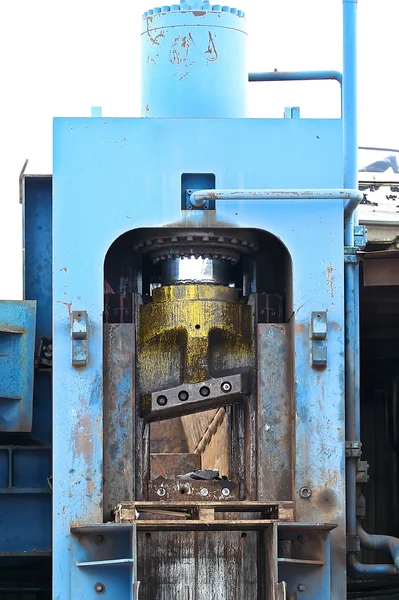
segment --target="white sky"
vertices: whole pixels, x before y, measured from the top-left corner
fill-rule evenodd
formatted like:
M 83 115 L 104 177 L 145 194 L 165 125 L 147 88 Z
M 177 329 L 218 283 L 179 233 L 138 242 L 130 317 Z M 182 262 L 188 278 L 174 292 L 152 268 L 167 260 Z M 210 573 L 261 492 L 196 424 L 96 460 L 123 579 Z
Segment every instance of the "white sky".
M 29 158 L 28 173 L 51 173 L 52 121 L 53 116 L 89 116 L 91 106 L 102 106 L 104 116 L 138 116 L 140 109 L 140 16 L 143 11 L 157 5 L 156 0 L 4 0 L 0 1 L 0 108 L 3 121 L 0 137 L 0 298 L 20 298 L 22 287 L 22 253 L 21 208 L 18 202 L 18 176 L 25 159 Z M 233 5 L 246 11 L 249 27 L 249 71 L 342 69 L 342 0 L 237 0 Z M 399 19 L 399 0 L 359 0 L 359 144 L 397 148 L 399 144 L 399 119 L 396 113 L 397 30 Z M 276 84 L 251 84 L 250 116 L 281 117 L 285 106 L 301 106 L 301 116 L 338 116 L 339 89 L 335 83 L 280 83 Z

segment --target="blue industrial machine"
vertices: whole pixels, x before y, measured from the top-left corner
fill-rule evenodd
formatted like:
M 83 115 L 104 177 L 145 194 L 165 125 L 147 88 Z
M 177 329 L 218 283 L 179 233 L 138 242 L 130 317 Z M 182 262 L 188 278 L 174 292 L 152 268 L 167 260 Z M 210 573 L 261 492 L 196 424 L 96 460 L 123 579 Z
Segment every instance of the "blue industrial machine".
M 399 540 L 366 534 L 361 524 L 359 485 L 367 481 L 367 468 L 361 460 L 359 401 L 359 249 L 362 230 L 356 223 L 356 208 L 362 197 L 357 186 L 356 73 L 356 0 L 343 0 L 344 40 L 344 72 L 250 73 L 249 82 L 335 78 L 343 91 L 341 119 L 301 119 L 297 108 L 286 109 L 284 119 L 247 119 L 246 14 L 228 6 L 186 0 L 146 11 L 142 20 L 142 118 L 57 118 L 54 122 L 54 176 L 23 179 L 25 301 L 0 302 L 0 594 L 23 600 L 93 600 L 102 597 L 112 600 L 341 600 L 347 597 L 347 577 L 365 579 L 399 574 Z M 392 565 L 363 564 L 356 558 L 361 546 L 391 551 Z

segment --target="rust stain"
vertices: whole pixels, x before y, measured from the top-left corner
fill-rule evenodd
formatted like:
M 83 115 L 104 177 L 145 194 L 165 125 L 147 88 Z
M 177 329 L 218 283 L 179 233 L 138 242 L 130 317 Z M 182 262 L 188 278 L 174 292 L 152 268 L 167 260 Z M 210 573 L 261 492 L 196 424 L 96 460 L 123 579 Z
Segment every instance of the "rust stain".
M 215 62 L 218 58 L 218 53 L 216 49 L 215 43 L 211 32 L 209 30 L 209 39 L 208 48 L 205 52 L 205 56 L 206 60 L 210 62 Z M 206 56 L 208 54 L 210 55 Z
M 197 17 L 204 16 L 206 13 L 206 11 L 193 11 L 193 15 Z
M 330 288 L 330 293 L 331 297 L 334 297 L 334 286 L 333 273 L 335 270 L 331 261 L 328 265 L 325 261 L 323 261 L 326 266 L 326 283 Z
M 63 267 L 65 268 L 61 268 L 60 271 L 63 271 L 65 273 L 69 272 L 68 271 L 67 267 Z
M 61 304 L 65 306 L 67 306 L 66 307 L 68 311 L 69 316 L 71 316 L 71 314 L 72 302 L 58 301 L 56 301 L 56 302 Z
M 305 333 L 305 325 L 300 323 L 299 323 L 295 325 L 295 330 L 297 334 L 300 334 Z

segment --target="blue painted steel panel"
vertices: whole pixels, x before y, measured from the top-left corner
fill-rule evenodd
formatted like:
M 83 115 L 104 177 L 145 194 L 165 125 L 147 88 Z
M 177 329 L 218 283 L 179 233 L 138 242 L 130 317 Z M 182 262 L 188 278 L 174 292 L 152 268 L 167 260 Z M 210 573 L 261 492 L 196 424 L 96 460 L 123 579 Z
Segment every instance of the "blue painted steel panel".
M 36 334 L 36 356 L 38 355 L 41 338 L 51 339 L 52 335 L 52 176 L 25 176 L 23 182 L 23 226 L 24 250 L 24 298 L 35 299 L 37 303 Z M 52 426 L 51 421 L 52 406 L 51 385 L 51 369 L 37 369 L 35 372 L 33 397 L 34 405 L 32 437 L 36 440 L 46 444 L 51 443 Z
M 136 600 L 138 587 L 136 572 L 136 536 L 135 525 L 102 525 L 91 528 L 74 529 L 71 538 L 71 561 L 73 565 L 72 573 L 71 600 L 95 600 L 100 593 L 114 599 Z
M 54 435 L 57 442 L 54 449 L 54 559 L 59 567 L 54 573 L 54 595 L 61 600 L 69 600 L 71 592 L 69 578 L 65 575 L 70 567 L 70 526 L 102 522 L 102 435 L 103 261 L 109 247 L 122 233 L 137 227 L 165 227 L 168 223 L 177 226 L 246 227 L 268 230 L 284 242 L 292 258 L 296 357 L 295 375 L 297 448 L 295 494 L 305 485 L 311 487 L 312 495 L 308 500 L 298 500 L 298 519 L 335 522 L 340 526 L 332 533 L 333 585 L 332 599 L 342 599 L 345 587 L 344 440 L 343 353 L 343 201 L 339 199 L 311 200 L 224 200 L 216 203 L 216 211 L 181 211 L 180 173 L 214 172 L 220 188 L 339 188 L 343 185 L 341 121 L 261 120 L 111 119 L 59 119 L 55 121 L 54 154 L 54 389 Z M 321 372 L 311 368 L 309 327 L 311 312 L 328 310 L 328 368 Z M 88 310 L 88 367 L 71 367 L 71 314 L 73 310 Z M 96 210 L 94 214 L 88 198 L 95 198 Z M 301 146 L 301 153 L 291 154 L 294 146 Z
M 36 336 L 36 352 L 38 349 L 41 337 L 51 338 L 52 332 L 52 176 L 25 176 L 23 193 L 23 230 L 24 252 L 24 299 L 37 299 Z
M 26 493 L 22 494 L 0 494 L 0 531 L 2 531 L 0 553 L 10 553 L 25 556 L 31 553 L 50 552 L 51 548 L 51 514 L 51 493 L 44 494 Z
M 6 432 L 21 431 L 32 431 L 33 397 L 34 354 L 36 309 L 36 301 L 0 301 L 0 431 Z

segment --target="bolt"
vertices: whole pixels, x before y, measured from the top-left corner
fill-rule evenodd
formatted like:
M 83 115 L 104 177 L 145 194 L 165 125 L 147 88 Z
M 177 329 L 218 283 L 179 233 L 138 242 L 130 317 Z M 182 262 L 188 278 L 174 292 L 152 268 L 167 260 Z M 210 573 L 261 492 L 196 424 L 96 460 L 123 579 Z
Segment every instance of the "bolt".
M 200 392 L 199 390 L 201 396 L 206 397 L 210 395 L 210 391 L 209 387 L 205 386 L 204 386 L 200 388 Z
M 232 385 L 228 382 L 223 382 L 221 386 L 221 390 L 225 393 L 227 393 L 231 391 L 232 387 Z
M 299 492 L 300 497 L 304 499 L 308 499 L 310 498 L 312 494 L 312 490 L 308 487 L 304 486 L 306 487 L 302 487 Z
M 95 592 L 99 593 L 103 593 L 105 590 L 105 585 L 102 583 L 96 583 L 94 587 L 95 591 Z
M 204 488 L 201 488 L 200 492 L 201 496 L 205 497 L 207 496 L 209 492 L 208 493 L 208 489 Z
M 302 592 L 306 590 L 306 588 L 305 584 L 299 584 L 297 589 L 298 589 L 299 592 Z
M 189 396 L 189 393 L 187 391 L 183 390 L 184 391 L 180 391 L 178 395 L 179 400 L 183 402 L 188 400 Z
M 163 406 L 165 406 L 167 404 L 167 400 L 166 396 L 162 395 L 161 395 L 157 397 L 157 401 L 158 405 Z
M 223 488 L 222 491 L 222 495 L 226 497 L 230 495 L 230 490 L 227 488 Z
M 163 488 L 158 488 L 157 493 L 157 495 L 161 497 L 165 496 L 166 492 L 167 491 Z

